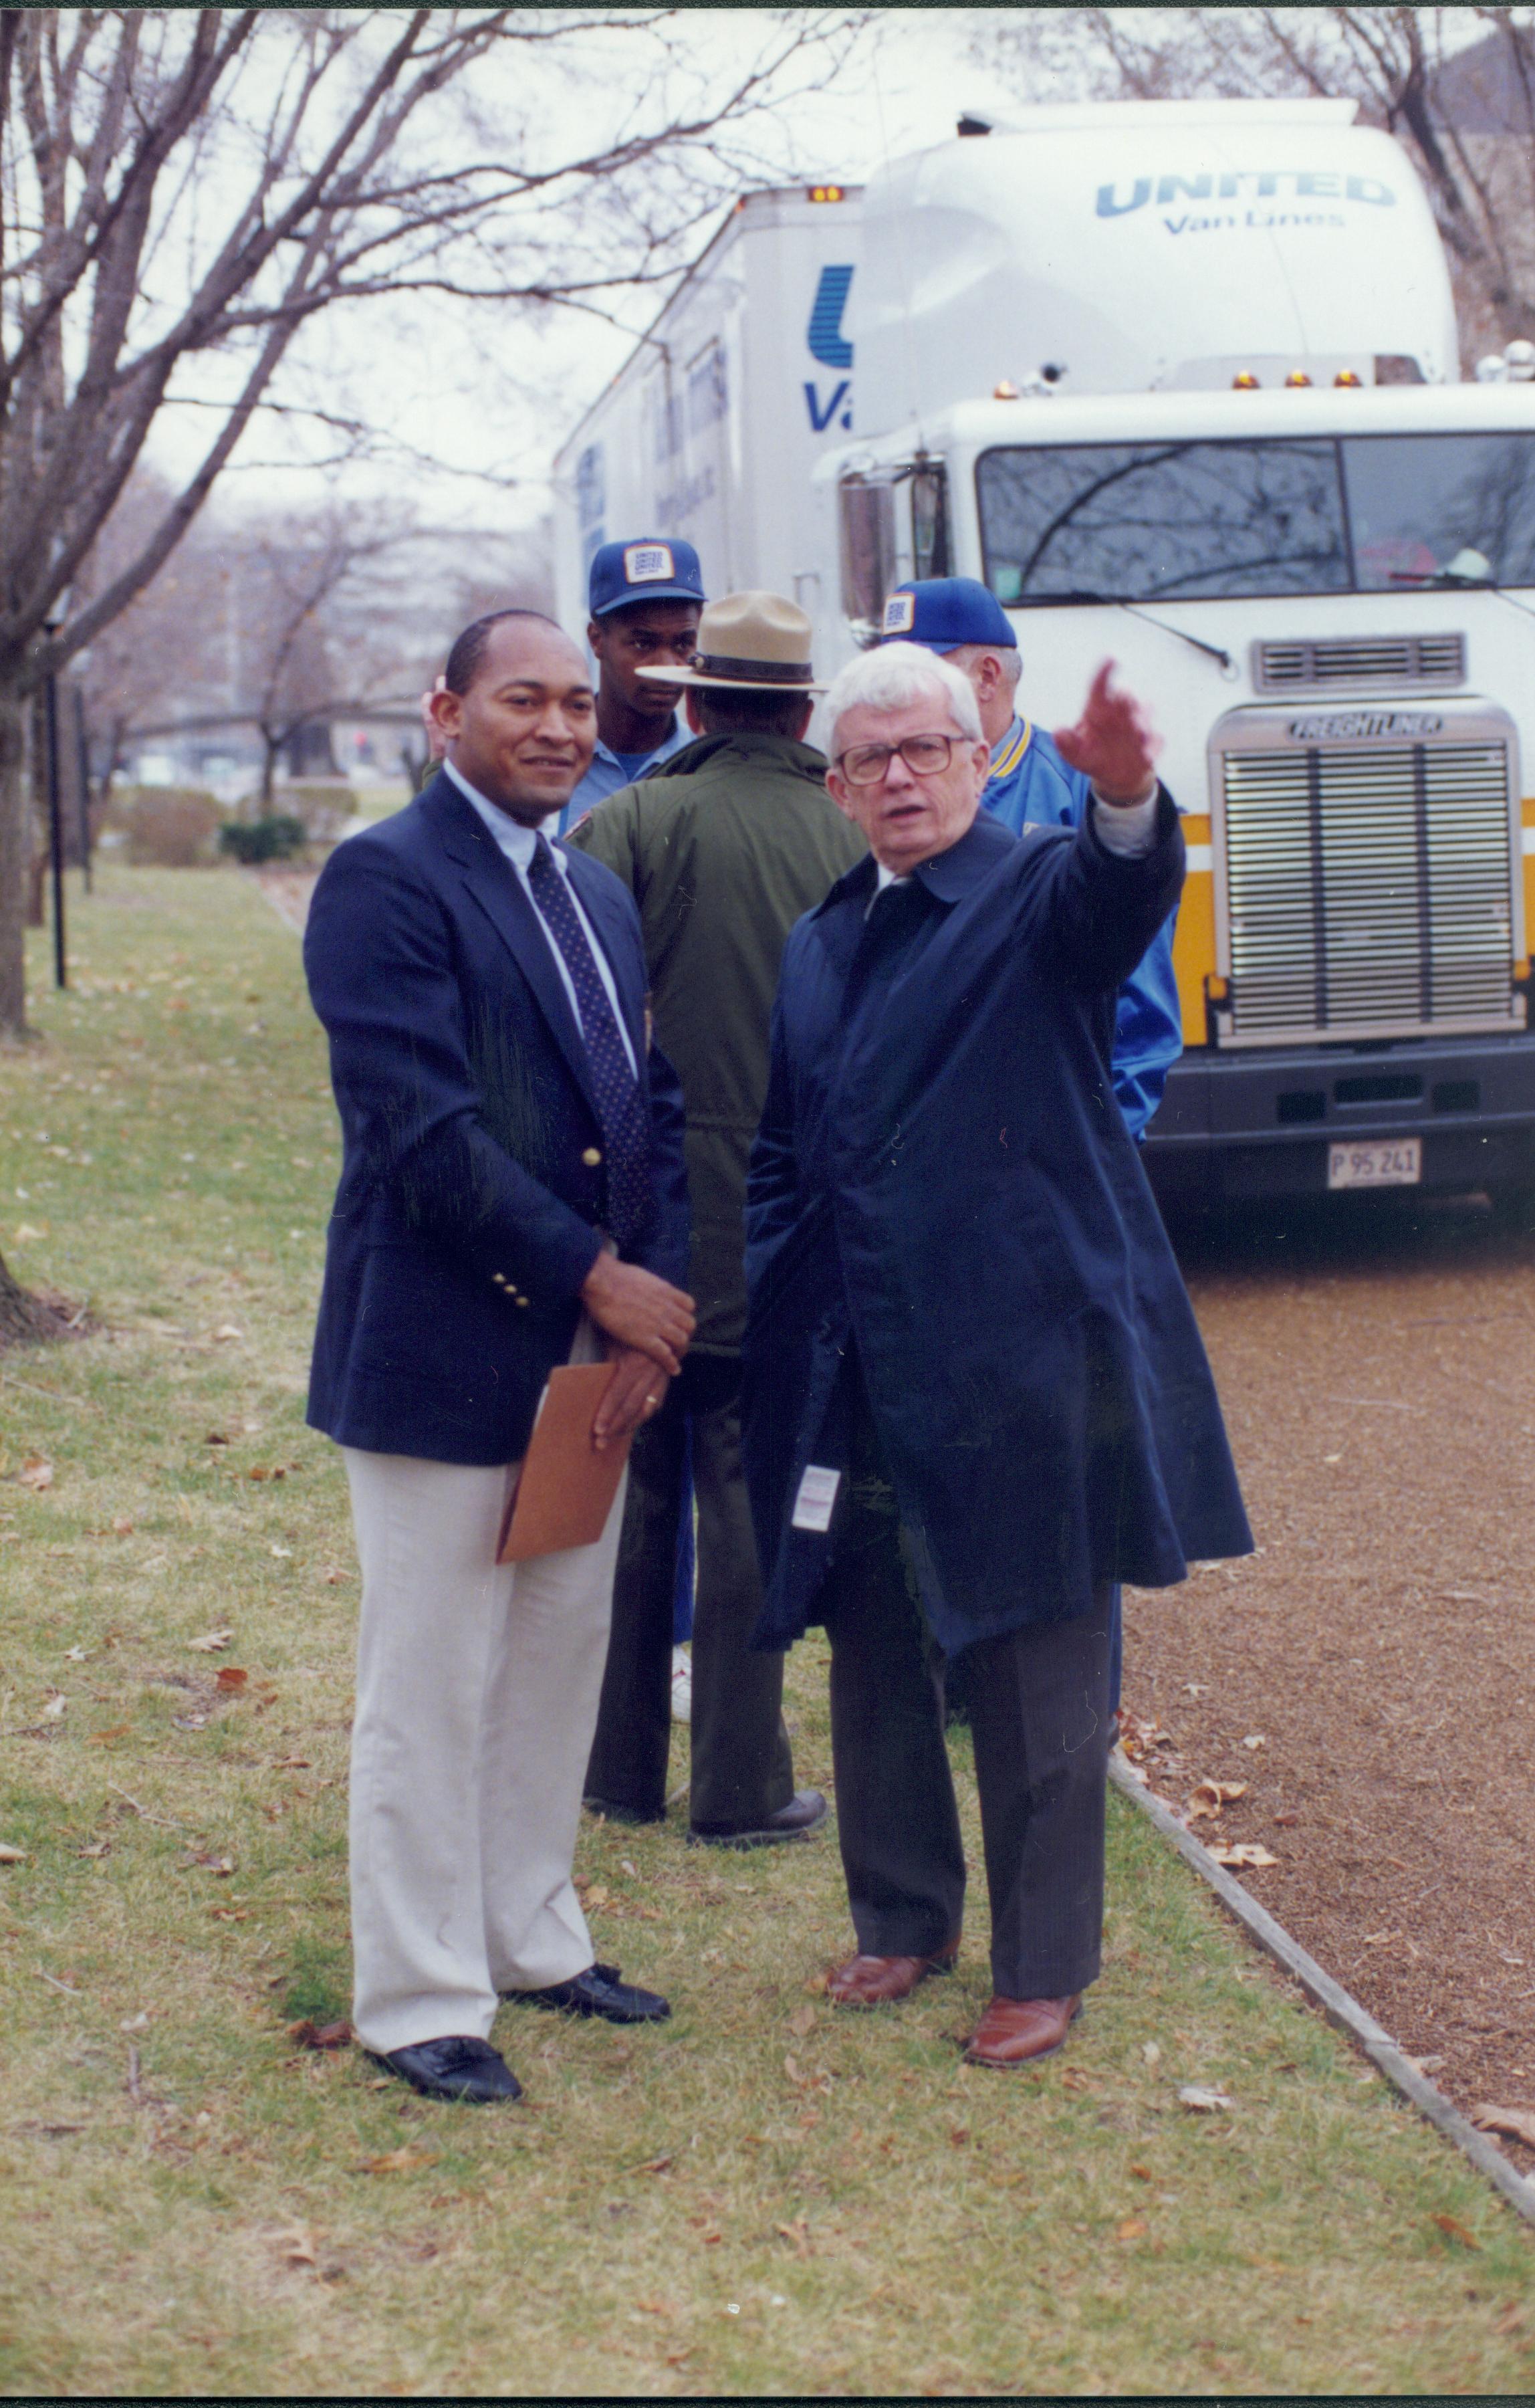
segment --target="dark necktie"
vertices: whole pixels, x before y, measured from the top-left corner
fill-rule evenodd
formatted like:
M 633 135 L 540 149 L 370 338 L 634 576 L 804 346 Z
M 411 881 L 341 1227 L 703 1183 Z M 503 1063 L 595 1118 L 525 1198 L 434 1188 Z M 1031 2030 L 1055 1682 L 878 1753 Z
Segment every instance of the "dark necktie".
M 592 1073 L 592 1084 L 604 1141 L 606 1171 L 606 1226 L 622 1252 L 644 1233 L 653 1212 L 648 1118 L 612 1005 L 566 882 L 543 834 L 538 834 L 528 876 L 530 889 L 570 976 Z

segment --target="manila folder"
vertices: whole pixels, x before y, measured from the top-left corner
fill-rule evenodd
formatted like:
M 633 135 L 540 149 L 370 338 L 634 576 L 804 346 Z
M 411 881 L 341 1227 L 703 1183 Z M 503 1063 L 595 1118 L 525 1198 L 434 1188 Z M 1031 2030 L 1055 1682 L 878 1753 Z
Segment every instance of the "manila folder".
M 602 1536 L 629 1452 L 629 1438 L 612 1439 L 601 1453 L 592 1443 L 592 1424 L 611 1376 L 611 1365 L 604 1363 L 555 1368 L 545 1388 L 503 1531 L 497 1559 L 501 1563 L 517 1562 L 595 1542 Z

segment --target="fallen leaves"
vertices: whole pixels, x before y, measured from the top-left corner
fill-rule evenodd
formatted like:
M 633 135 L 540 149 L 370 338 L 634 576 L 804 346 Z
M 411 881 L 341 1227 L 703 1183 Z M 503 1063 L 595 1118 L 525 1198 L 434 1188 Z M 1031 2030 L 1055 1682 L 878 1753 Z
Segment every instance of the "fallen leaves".
M 201 1870 L 220 1878 L 230 1878 L 237 1870 L 236 1860 L 227 1856 L 220 1856 L 209 1853 L 194 1855 L 183 1870 Z
M 807 2003 L 796 2008 L 788 2019 L 789 2031 L 797 2039 L 805 2039 L 811 2032 L 816 2024 L 816 2013 L 814 2007 Z
M 220 1690 L 237 1691 L 245 1686 L 249 1679 L 248 1670 L 237 1667 L 227 1667 L 217 1670 L 216 1685 Z
M 0 1843 L 0 1864 L 16 1864 L 27 1861 L 27 1851 L 10 1843 Z
M 1472 2109 L 1470 2121 L 1480 2129 L 1515 2139 L 1535 2149 L 1535 2108 L 1506 2108 L 1484 2103 Z
M 41 1710 L 42 1717 L 46 1720 L 58 1720 L 64 1717 L 67 1710 L 68 1699 L 64 1694 L 55 1692 L 49 1697 Z
M 395 2150 L 366 2159 L 360 2171 L 371 2175 L 414 2172 L 431 2167 L 438 2161 L 438 2153 L 407 2143 Z
M 36 1494 L 52 1487 L 54 1477 L 53 1465 L 42 1456 L 32 1456 L 25 1460 L 17 1475 L 18 1483 Z
M 1435 2227 L 1449 2239 L 1470 2250 L 1479 2251 L 1481 2244 L 1460 2221 L 1447 2213 L 1436 2213 L 1431 2219 Z
M 1255 1733 L 1244 1736 L 1241 1744 L 1249 1751 L 1256 1751 L 1266 1746 L 1269 1742 L 1265 1734 Z
M 304 2019 L 290 2027 L 288 2037 L 295 2045 L 311 2051 L 327 2052 L 339 2050 L 350 2045 L 352 2039 L 352 2028 L 348 2018 L 340 2018 L 318 2027 L 311 2019 Z
M 232 1644 L 233 1631 L 227 1627 L 213 1630 L 186 1641 L 188 1652 L 210 1653 L 219 1652 Z
M 1225 1806 L 1249 1794 L 1249 1783 L 1234 1783 L 1207 1779 L 1198 1784 L 1187 1800 L 1187 1819 L 1190 1823 L 1199 1818 L 1218 1815 Z
M 113 1535 L 125 1536 L 133 1534 L 136 1526 L 134 1520 L 127 1515 L 121 1515 L 113 1518 L 110 1527 Z
M 1282 1860 L 1259 1842 L 1239 1842 L 1209 1849 L 1209 1853 L 1217 1864 L 1230 1870 L 1250 1870 L 1270 1868 L 1278 1865 Z
M 1189 2112 L 1196 2114 L 1208 2114 L 1230 2111 L 1234 2102 L 1223 2089 L 1195 2085 L 1180 2086 L 1177 2094 L 1179 2103 Z
M 1116 2238 L 1123 2242 L 1144 2237 L 1149 2229 L 1146 2219 L 1139 2215 L 1131 2215 L 1121 2220 L 1116 2227 Z
M 245 1333 L 237 1326 L 231 1323 L 225 1323 L 215 1328 L 210 1335 L 214 1343 L 238 1342 L 243 1340 Z
M 808 2219 L 803 2214 L 787 2223 L 780 2223 L 775 2226 L 775 2234 L 790 2243 L 797 2256 L 808 2258 L 813 2254 L 810 2235 Z

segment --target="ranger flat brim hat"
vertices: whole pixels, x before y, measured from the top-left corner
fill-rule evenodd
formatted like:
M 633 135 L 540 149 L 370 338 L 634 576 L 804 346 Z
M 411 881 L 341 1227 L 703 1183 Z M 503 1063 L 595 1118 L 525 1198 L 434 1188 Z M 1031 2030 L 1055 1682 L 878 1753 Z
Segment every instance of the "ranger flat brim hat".
M 675 685 L 816 695 L 825 691 L 813 678 L 811 655 L 812 628 L 810 619 L 797 606 L 774 594 L 757 591 L 728 595 L 705 607 L 698 629 L 698 648 L 689 666 L 651 665 L 637 670 L 644 678 Z

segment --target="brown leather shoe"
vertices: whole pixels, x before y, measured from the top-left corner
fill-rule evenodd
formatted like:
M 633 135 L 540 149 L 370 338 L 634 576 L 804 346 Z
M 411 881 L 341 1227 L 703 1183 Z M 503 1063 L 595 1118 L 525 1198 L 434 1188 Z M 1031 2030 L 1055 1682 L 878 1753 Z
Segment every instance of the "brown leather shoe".
M 1066 1998 L 1020 2000 L 996 1996 L 992 1999 L 965 2053 L 967 2061 L 1003 2070 L 1015 2068 L 1056 2052 L 1064 2042 L 1070 2024 L 1081 2012 L 1081 1994 Z
M 944 1951 L 929 1956 L 856 1955 L 828 1973 L 826 1996 L 833 2004 L 867 2007 L 897 2002 L 907 1998 L 928 1974 L 952 1971 L 957 1954 L 957 1939 Z

